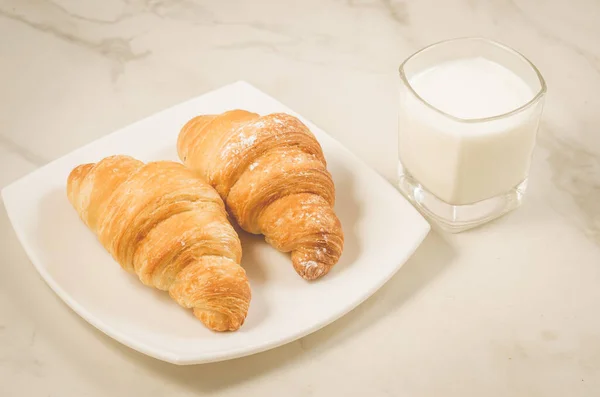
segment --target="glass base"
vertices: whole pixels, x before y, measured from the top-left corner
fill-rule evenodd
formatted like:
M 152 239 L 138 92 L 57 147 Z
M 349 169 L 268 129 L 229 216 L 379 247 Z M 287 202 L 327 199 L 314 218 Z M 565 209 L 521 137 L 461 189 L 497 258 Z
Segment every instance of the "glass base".
M 418 210 L 437 224 L 442 230 L 452 233 L 456 233 L 479 226 L 499 217 L 520 206 L 527 187 L 527 179 L 506 193 L 481 201 L 472 204 L 462 205 L 452 205 L 441 200 L 427 190 L 406 171 L 399 162 L 398 172 L 399 176 L 399 187 L 402 193 L 415 205 Z

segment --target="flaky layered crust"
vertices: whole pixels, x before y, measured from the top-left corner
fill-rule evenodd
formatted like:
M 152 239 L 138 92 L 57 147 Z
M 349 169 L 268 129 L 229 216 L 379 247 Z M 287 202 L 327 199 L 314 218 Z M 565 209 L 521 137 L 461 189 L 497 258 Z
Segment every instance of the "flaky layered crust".
M 325 275 L 338 261 L 343 249 L 343 233 L 341 225 L 333 209 L 335 197 L 335 188 L 321 148 L 314 136 L 300 120 L 288 114 L 278 113 L 263 116 L 242 110 L 234 110 L 217 115 L 204 115 L 193 118 L 181 130 L 177 145 L 179 156 L 186 166 L 194 170 L 216 189 L 241 227 L 251 233 L 265 235 L 266 241 L 280 251 L 291 252 L 294 269 L 305 279 L 312 280 Z
M 247 314 L 251 295 L 248 281 L 244 269 L 240 266 L 241 248 L 239 238 L 228 220 L 223 202 L 215 190 L 179 163 L 163 161 L 146 164 L 129 156 L 110 156 L 97 163 L 80 165 L 70 173 L 67 183 L 67 193 L 70 201 L 86 225 L 95 233 L 102 244 L 126 271 L 136 274 L 144 284 L 169 292 L 170 296 L 182 306 L 193 310 L 194 314 L 209 328 L 217 331 L 236 330 L 242 325 Z

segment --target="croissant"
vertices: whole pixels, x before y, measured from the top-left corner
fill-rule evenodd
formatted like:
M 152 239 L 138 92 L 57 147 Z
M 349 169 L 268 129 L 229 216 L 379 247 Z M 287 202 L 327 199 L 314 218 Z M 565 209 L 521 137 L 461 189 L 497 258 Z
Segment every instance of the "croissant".
M 210 329 L 217 331 L 237 330 L 243 323 L 247 315 L 251 293 L 246 273 L 240 265 L 241 249 L 239 238 L 228 220 L 224 204 L 217 192 L 181 164 L 168 161 L 144 163 L 131 157 L 119 155 L 106 158 L 95 164 L 82 164 L 71 171 L 67 183 L 67 196 L 82 220 L 97 236 L 102 245 L 125 270 L 138 276 L 143 284 L 165 291 L 181 306 L 193 309 L 193 314 Z
M 332 178 L 326 167 L 326 161 L 321 147 L 314 136 L 300 120 L 288 114 L 278 113 L 263 116 L 243 110 L 233 110 L 217 115 L 203 115 L 195 117 L 186 123 L 180 132 L 177 143 L 178 155 L 186 166 L 194 170 L 217 190 L 241 228 L 253 234 L 264 234 L 267 242 L 282 252 L 291 252 L 293 267 L 299 275 L 308 280 L 316 279 L 328 273 L 338 261 L 342 253 L 344 237 L 341 225 L 334 211 L 335 190 Z

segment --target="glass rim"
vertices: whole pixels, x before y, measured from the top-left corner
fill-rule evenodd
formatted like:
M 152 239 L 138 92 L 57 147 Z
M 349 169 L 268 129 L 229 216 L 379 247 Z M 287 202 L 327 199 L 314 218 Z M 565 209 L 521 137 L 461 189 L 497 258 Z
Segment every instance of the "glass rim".
M 539 101 L 546 93 L 547 89 L 546 83 L 541 73 L 535 65 L 526 57 L 518 51 L 502 43 L 483 37 L 459 37 L 436 42 L 425 47 L 413 53 L 402 62 L 399 67 L 399 73 L 403 82 L 414 96 L 421 102 L 434 111 L 446 117 L 462 123 L 476 123 L 496 120 L 501 119 L 520 113 Z M 415 57 L 427 50 L 440 45 L 458 41 L 467 41 L 470 40 L 482 41 L 500 48 L 508 52 L 526 62 L 534 71 L 540 83 L 540 89 L 528 102 L 508 112 L 492 116 L 480 118 L 463 118 L 447 113 L 433 105 L 420 96 L 414 89 L 410 83 L 404 71 L 407 63 Z

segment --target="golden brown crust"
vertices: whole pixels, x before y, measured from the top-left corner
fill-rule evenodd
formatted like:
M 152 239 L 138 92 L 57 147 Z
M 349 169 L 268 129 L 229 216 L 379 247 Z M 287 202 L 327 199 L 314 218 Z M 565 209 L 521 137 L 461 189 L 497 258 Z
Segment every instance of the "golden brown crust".
M 166 291 L 182 306 L 193 309 L 195 315 L 209 328 L 217 331 L 236 330 L 242 325 L 247 313 L 251 294 L 245 271 L 240 267 L 241 249 L 239 238 L 228 220 L 223 202 L 215 190 L 179 163 L 164 161 L 145 164 L 128 156 L 110 156 L 97 163 L 80 165 L 70 173 L 67 183 L 67 195 L 81 218 L 98 237 L 102 244 L 125 270 L 136 274 L 144 284 Z
M 276 113 L 263 116 L 242 110 L 233 110 L 219 115 L 206 115 L 193 118 L 181 130 L 177 145 L 179 156 L 186 165 L 197 172 L 214 187 L 225 201 L 231 213 L 243 229 L 252 233 L 265 235 L 267 242 L 283 252 L 292 252 L 292 261 L 295 269 L 303 278 L 311 280 L 324 276 L 337 262 L 343 250 L 343 231 L 333 208 L 335 197 L 334 185 L 321 148 L 314 136 L 300 120 L 288 114 Z

